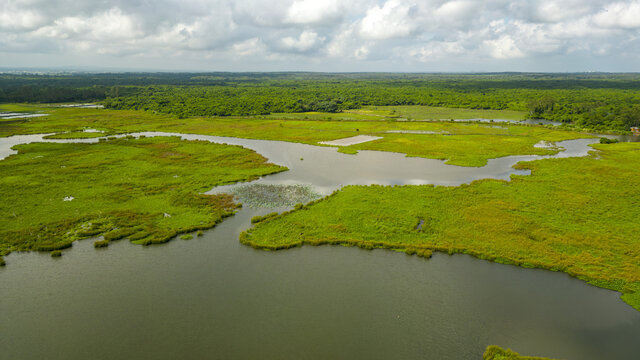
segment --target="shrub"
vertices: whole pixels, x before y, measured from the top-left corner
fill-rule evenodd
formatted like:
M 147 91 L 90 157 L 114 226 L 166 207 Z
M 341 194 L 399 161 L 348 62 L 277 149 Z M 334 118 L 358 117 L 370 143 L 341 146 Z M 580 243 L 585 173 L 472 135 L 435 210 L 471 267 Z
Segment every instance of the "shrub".
M 109 245 L 109 241 L 107 240 L 98 240 L 94 242 L 94 248 L 101 248 L 108 247 Z
M 618 143 L 618 139 L 613 139 L 602 137 L 600 139 L 600 143 L 603 144 L 609 144 Z

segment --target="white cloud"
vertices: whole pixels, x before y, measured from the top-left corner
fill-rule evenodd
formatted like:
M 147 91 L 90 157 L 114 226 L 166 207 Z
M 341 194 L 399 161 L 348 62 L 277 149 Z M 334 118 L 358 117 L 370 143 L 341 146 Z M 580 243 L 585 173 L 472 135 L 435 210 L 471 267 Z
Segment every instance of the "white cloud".
M 520 58 L 524 57 L 524 53 L 517 47 L 515 42 L 513 38 L 508 35 L 503 35 L 496 39 L 489 40 L 485 40 L 483 43 L 488 49 L 491 56 L 496 59 L 509 59 Z
M 310 31 L 303 31 L 298 38 L 286 37 L 282 39 L 282 44 L 285 48 L 299 51 L 303 52 L 311 49 L 316 46 L 324 40 L 324 38 L 319 36 L 316 32 Z
M 600 12 L 594 16 L 594 22 L 599 26 L 606 28 L 622 28 L 633 29 L 640 28 L 640 1 L 635 1 L 631 2 L 618 2 L 608 5 Z
M 252 38 L 241 42 L 233 44 L 231 48 L 233 52 L 239 56 L 252 56 L 266 51 L 266 47 L 262 41 L 258 38 Z
M 382 7 L 376 6 L 368 10 L 366 16 L 361 20 L 359 31 L 361 36 L 366 39 L 379 40 L 407 37 L 417 28 L 413 18 L 415 10 L 414 6 L 404 4 L 396 0 L 388 0 Z
M 460 55 L 465 53 L 465 48 L 460 43 L 453 41 L 449 42 L 441 41 L 434 41 L 424 46 L 410 51 L 410 55 L 418 59 L 423 62 L 427 62 L 439 60 L 450 57 Z
M 461 20 L 465 20 L 478 13 L 477 11 L 481 4 L 476 1 L 460 0 L 453 0 L 455 1 L 450 1 L 443 4 L 435 10 L 435 16 L 443 19 L 443 21 Z
M 322 1 L 312 0 L 298 0 L 293 2 L 287 11 L 286 21 L 295 24 L 308 24 L 332 22 L 338 21 L 342 16 L 342 7 L 339 1 L 335 0 L 326 0 Z

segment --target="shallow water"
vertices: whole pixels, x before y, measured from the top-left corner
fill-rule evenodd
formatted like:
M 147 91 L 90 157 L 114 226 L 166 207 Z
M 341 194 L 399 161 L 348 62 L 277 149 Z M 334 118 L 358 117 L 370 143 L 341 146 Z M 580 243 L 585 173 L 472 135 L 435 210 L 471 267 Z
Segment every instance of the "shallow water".
M 480 359 L 486 345 L 497 344 L 530 355 L 541 355 L 566 359 L 631 359 L 640 356 L 640 314 L 621 301 L 617 293 L 588 285 L 565 274 L 490 263 L 462 255 L 435 254 L 430 260 L 385 250 L 370 251 L 339 246 L 306 247 L 274 252 L 255 250 L 238 243 L 238 234 L 250 225 L 250 217 L 274 211 L 247 207 L 215 228 L 190 241 L 175 240 L 167 244 L 142 248 L 120 240 L 106 249 L 94 249 L 91 240 L 81 241 L 57 260 L 46 254 L 12 254 L 6 257 L 7 267 L 0 269 L 0 344 L 3 359 L 159 358 L 274 359 L 290 358 L 313 359 L 341 358 L 400 359 Z M 444 165 L 442 161 L 407 157 L 399 154 L 364 151 L 356 155 L 341 154 L 332 148 L 280 142 L 186 135 L 182 137 L 230 143 L 245 146 L 292 170 L 259 179 L 264 183 L 308 183 L 327 194 L 345 184 L 420 184 L 455 185 L 486 177 L 508 179 L 515 161 L 541 158 L 537 156 L 519 156 L 491 160 L 485 168 L 467 168 Z M 558 156 L 582 156 L 590 149 L 587 145 L 595 140 L 578 140 L 561 143 L 567 150 Z M 5 142 L 20 140 L 16 137 L 0 139 L 0 156 Z
M 27 113 L 7 112 L 0 112 L 0 120 L 18 119 L 29 118 L 48 116 L 48 114 L 36 113 Z

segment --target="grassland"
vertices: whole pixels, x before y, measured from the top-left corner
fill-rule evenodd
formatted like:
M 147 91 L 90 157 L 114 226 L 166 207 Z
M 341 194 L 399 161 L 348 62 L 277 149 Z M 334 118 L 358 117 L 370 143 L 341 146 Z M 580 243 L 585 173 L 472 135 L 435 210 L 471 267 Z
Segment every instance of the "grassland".
M 550 159 L 521 163 L 517 167 L 532 170 L 532 176 L 513 176 L 512 181 L 484 180 L 457 187 L 407 186 L 394 187 L 376 186 L 348 186 L 322 201 L 314 202 L 300 210 L 265 220 L 241 236 L 241 242 L 257 248 L 280 249 L 309 244 L 338 244 L 359 246 L 365 248 L 388 248 L 429 257 L 432 251 L 468 254 L 496 262 L 565 272 L 595 285 L 623 293 L 623 299 L 640 311 L 640 240 L 637 229 L 640 213 L 640 144 L 634 143 L 592 145 L 600 152 L 584 158 Z
M 218 118 L 198 117 L 186 119 L 140 111 L 125 110 L 48 108 L 33 106 L 33 111 L 44 111 L 51 116 L 9 122 L 0 120 L 0 136 L 23 134 L 72 132 L 61 136 L 74 136 L 86 128 L 100 129 L 111 134 L 145 131 L 161 131 L 285 141 L 313 144 L 358 135 L 374 135 L 384 137 L 380 140 L 341 148 L 344 153 L 354 153 L 360 150 L 375 150 L 399 152 L 414 156 L 447 160 L 449 164 L 464 166 L 484 166 L 488 159 L 511 155 L 539 155 L 554 154 L 556 150 L 532 147 L 540 141 L 557 141 L 588 137 L 590 136 L 578 132 L 557 130 L 539 126 L 472 124 L 448 122 L 421 122 L 370 120 L 347 121 L 293 120 L 292 114 L 286 119 L 246 118 Z M 389 131 L 411 131 L 430 132 L 434 134 L 409 134 L 389 133 Z
M 137 139 L 127 138 L 103 141 L 95 144 L 36 143 L 16 146 L 18 153 L 0 161 L 0 241 L 0 259 L 12 251 L 53 251 L 69 247 L 74 240 L 100 235 L 107 241 L 126 238 L 137 244 L 164 243 L 178 234 L 211 227 L 234 212 L 236 205 L 230 195 L 201 195 L 214 186 L 250 180 L 287 169 L 271 164 L 262 156 L 250 150 L 237 146 L 219 145 L 201 141 L 183 141 L 175 137 Z M 100 242 L 97 247 L 108 245 Z
M 520 121 L 527 117 L 527 113 L 523 111 L 502 110 L 469 109 L 411 105 L 409 106 L 370 106 L 357 109 L 344 111 L 347 113 L 362 115 L 392 117 L 410 120 L 447 120 L 454 119 L 458 120 L 477 119 L 494 119 Z
M 510 349 L 506 349 L 506 350 L 494 345 L 492 345 L 487 347 L 483 356 L 482 360 L 552 360 L 547 358 L 537 357 L 523 356 L 515 352 Z

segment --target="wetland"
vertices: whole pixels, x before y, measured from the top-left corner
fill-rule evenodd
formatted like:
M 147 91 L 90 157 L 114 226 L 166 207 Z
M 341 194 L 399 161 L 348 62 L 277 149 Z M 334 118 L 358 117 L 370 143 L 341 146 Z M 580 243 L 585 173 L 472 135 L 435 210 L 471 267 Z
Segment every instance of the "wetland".
M 537 77 L 509 75 L 436 75 L 228 74 L 201 76 L 139 74 L 134 82 L 130 75 L 59 77 L 0 76 L 0 278 L 1 357 L 24 359 L 137 358 L 243 358 L 502 359 L 631 359 L 640 355 L 640 241 L 636 231 L 640 211 L 640 142 L 628 130 L 640 121 L 635 75 Z M 48 84 L 44 92 L 31 84 Z

